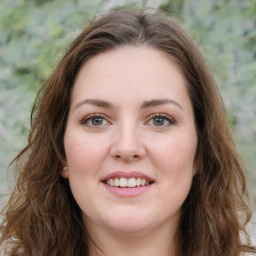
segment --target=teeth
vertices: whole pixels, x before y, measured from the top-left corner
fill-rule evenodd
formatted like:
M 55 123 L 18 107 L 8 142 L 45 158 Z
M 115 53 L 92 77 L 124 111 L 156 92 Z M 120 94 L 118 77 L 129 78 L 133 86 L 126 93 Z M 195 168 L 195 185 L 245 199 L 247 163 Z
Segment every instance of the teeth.
M 115 178 L 114 181 L 114 186 L 119 186 L 120 185 L 120 181 L 119 178 Z
M 120 184 L 119 182 L 120 187 L 127 187 L 127 184 L 128 182 L 126 178 L 120 178 Z
M 136 185 L 136 179 L 135 178 L 131 178 L 129 179 L 128 180 L 128 187 L 135 187 Z
M 107 180 L 106 183 L 111 186 L 120 187 L 128 187 L 132 188 L 138 186 L 142 186 L 149 185 L 150 182 L 143 178 L 130 178 L 128 179 L 123 177 L 119 178 L 115 177 L 117 178 L 112 178 Z

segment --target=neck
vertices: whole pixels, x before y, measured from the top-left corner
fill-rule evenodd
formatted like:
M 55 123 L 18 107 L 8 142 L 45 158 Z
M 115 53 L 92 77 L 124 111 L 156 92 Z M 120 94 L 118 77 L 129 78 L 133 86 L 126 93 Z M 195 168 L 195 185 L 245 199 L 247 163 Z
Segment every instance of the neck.
M 159 230 L 155 230 L 152 232 L 138 232 L 130 234 L 126 234 L 105 232 L 101 229 L 95 230 L 95 228 L 93 233 L 90 232 L 90 236 L 92 240 L 89 244 L 89 255 L 92 256 L 120 256 L 118 255 L 127 256 L 133 255 L 140 256 L 153 256 L 157 255 L 166 256 L 175 256 L 175 232 L 171 232 L 171 230 L 175 230 L 168 226 L 167 227 L 163 227 Z

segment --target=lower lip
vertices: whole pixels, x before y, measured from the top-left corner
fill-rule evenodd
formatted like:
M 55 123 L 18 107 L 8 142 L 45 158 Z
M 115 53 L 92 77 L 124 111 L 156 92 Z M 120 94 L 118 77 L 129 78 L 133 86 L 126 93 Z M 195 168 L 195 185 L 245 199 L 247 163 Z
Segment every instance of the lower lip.
M 120 187 L 110 186 L 104 183 L 102 183 L 108 191 L 109 191 L 114 194 L 118 196 L 125 197 L 132 197 L 140 195 L 144 193 L 150 189 L 151 189 L 154 183 L 150 184 L 146 186 L 142 186 L 130 188 L 125 187 L 125 188 Z

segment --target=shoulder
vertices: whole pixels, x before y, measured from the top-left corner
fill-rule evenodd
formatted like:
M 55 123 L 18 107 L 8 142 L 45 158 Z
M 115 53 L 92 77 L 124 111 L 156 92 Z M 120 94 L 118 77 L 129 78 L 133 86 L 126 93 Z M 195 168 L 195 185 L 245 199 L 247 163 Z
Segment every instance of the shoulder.
M 0 256 L 11 256 L 13 255 L 12 244 L 10 241 L 11 240 L 7 240 L 6 242 L 6 240 L 1 243 L 3 244 L 0 244 Z
M 6 243 L 2 243 L 0 246 L 0 256 L 6 256 L 11 255 L 8 253 L 8 249 L 6 248 L 8 248 Z

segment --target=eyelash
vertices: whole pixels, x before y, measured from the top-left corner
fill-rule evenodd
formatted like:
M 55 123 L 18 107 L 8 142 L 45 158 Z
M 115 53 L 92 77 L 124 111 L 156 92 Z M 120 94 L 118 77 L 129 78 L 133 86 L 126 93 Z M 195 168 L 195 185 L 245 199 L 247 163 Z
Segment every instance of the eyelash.
M 164 127 L 176 124 L 176 122 L 173 118 L 168 115 L 161 113 L 156 113 L 158 114 L 154 114 L 150 116 L 149 115 L 148 121 L 145 123 L 147 124 L 151 121 L 153 121 L 155 117 L 156 118 L 163 119 L 163 120 L 168 122 L 168 124 L 157 126 L 159 125 L 152 124 L 152 126 L 159 127 Z M 109 122 L 105 116 L 106 115 L 100 114 L 91 114 L 83 118 L 80 122 L 81 125 L 86 125 L 92 127 L 97 127 L 97 126 L 98 125 L 88 124 L 88 122 L 93 120 L 94 119 L 99 118 L 103 120 L 103 122 L 105 121 L 109 123 Z M 98 127 L 102 126 L 102 124 L 101 123 Z
M 164 127 L 176 124 L 176 121 L 171 116 L 161 113 L 156 113 L 158 114 L 154 114 L 150 116 L 147 122 L 148 123 L 154 119 L 155 118 L 159 118 L 165 120 L 163 121 L 168 121 L 168 124 L 167 125 L 159 126 L 155 125 L 153 126 L 160 127 Z
M 108 122 L 109 123 L 106 118 L 103 114 L 91 114 L 83 118 L 80 122 L 80 124 L 85 125 L 92 127 L 97 127 L 97 125 L 88 124 L 88 122 L 94 120 L 92 119 L 101 118 L 104 122 L 104 120 Z M 99 126 L 101 126 L 100 124 Z

